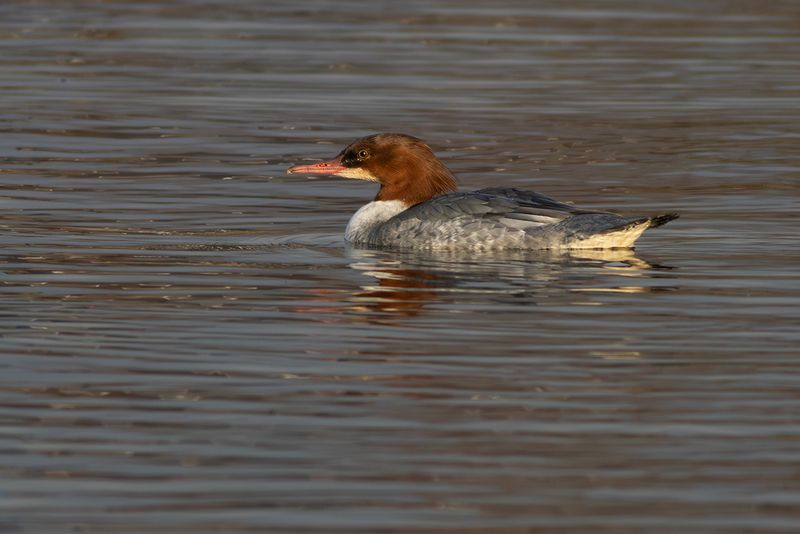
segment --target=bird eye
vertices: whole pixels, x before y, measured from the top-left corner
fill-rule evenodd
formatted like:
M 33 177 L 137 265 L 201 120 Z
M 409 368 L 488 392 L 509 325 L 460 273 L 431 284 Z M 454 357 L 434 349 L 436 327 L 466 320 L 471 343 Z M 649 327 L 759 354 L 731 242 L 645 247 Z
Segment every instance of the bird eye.
M 357 153 L 358 158 L 364 160 L 362 159 L 367 159 L 369 156 L 369 154 L 367 150 L 363 149 Z

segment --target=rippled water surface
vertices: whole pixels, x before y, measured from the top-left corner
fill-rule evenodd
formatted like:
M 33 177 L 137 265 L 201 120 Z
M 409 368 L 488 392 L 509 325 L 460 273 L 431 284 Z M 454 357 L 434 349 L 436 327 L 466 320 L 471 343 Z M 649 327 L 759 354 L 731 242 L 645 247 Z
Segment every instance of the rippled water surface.
M 373 532 L 377 531 L 796 532 L 800 529 L 800 255 L 797 220 L 800 179 L 800 6 L 794 1 L 585 1 L 266 2 L 9 0 L 0 4 L 0 315 L 0 532 Z M 464 190 L 500 184 L 528 188 L 580 205 L 638 215 L 678 211 L 682 218 L 644 236 L 635 252 L 511 253 L 486 256 L 357 250 L 343 246 L 342 231 L 351 213 L 375 194 L 373 184 L 285 175 L 288 165 L 330 157 L 354 137 L 395 130 L 425 138 L 460 178 Z

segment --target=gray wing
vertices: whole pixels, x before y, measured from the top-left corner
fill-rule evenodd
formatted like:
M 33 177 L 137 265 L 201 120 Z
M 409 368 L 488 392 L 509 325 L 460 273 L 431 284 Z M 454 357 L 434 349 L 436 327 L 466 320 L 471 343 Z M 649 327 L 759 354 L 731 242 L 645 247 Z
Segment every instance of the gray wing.
M 546 225 L 556 224 L 569 216 L 586 212 L 534 192 L 508 188 L 489 188 L 467 193 L 454 193 L 440 196 L 408 209 L 392 219 L 392 222 L 413 219 L 434 223 L 438 221 L 450 221 L 462 217 L 472 220 L 474 224 L 526 230 Z
M 609 238 L 591 245 L 586 242 L 589 237 L 647 223 L 653 226 L 672 219 L 676 215 L 669 215 L 658 218 L 628 218 L 607 212 L 579 209 L 533 192 L 509 188 L 489 188 L 469 193 L 454 193 L 440 196 L 410 208 L 389 219 L 370 232 L 367 244 L 381 246 L 446 248 L 451 247 L 482 249 L 501 248 L 572 248 L 587 248 L 630 247 L 638 235 L 629 232 L 615 241 Z

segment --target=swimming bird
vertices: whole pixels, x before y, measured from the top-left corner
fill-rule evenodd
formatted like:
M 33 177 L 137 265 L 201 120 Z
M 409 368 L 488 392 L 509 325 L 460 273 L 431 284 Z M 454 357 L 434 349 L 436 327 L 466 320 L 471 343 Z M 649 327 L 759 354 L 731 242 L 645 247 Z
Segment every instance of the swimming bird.
M 458 192 L 455 177 L 422 139 L 400 133 L 380 133 L 355 140 L 331 160 L 313 164 L 292 166 L 286 172 L 334 176 L 377 182 L 380 188 L 375 199 L 362 207 L 352 216 L 345 230 L 345 239 L 356 245 L 382 248 L 499 250 L 508 249 L 587 249 L 632 248 L 636 240 L 646 229 L 660 226 L 678 217 L 675 213 L 646 217 L 627 217 L 608 212 L 582 209 L 555 200 L 535 192 L 507 187 L 493 187 L 470 192 Z

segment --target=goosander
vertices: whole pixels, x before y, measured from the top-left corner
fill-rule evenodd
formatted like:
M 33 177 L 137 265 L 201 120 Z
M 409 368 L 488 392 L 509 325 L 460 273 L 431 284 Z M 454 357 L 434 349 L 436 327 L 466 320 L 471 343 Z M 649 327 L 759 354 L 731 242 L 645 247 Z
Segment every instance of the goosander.
M 398 133 L 382 133 L 361 138 L 351 143 L 332 160 L 314 164 L 293 166 L 286 172 L 326 175 L 377 182 L 380 186 L 377 196 L 353 215 L 346 228 L 345 239 L 356 245 L 386 248 L 501 250 L 506 249 L 588 249 L 631 248 L 638 237 L 648 228 L 660 226 L 678 217 L 675 213 L 646 217 L 626 217 L 607 212 L 580 209 L 534 192 L 512 188 L 495 187 L 469 192 L 458 192 L 455 177 L 420 138 Z

